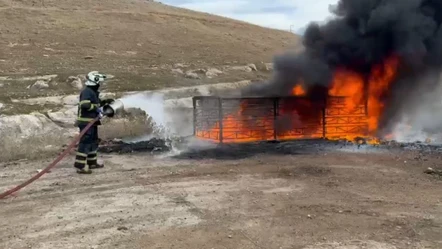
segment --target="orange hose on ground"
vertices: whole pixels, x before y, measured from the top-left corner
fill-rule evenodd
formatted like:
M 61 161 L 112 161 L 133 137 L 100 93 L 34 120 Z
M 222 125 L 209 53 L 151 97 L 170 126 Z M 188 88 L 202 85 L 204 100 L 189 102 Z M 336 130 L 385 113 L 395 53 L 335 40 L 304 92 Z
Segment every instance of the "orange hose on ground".
M 56 166 L 57 163 L 62 160 L 79 141 L 84 134 L 90 129 L 99 118 L 98 117 L 91 121 L 90 121 L 83 131 L 78 135 L 66 149 L 63 153 L 58 156 L 53 162 L 40 172 L 25 182 L 15 187 L 0 194 L 0 199 L 3 199 L 8 196 L 18 191 L 38 179 L 44 174 L 48 172 L 51 169 Z

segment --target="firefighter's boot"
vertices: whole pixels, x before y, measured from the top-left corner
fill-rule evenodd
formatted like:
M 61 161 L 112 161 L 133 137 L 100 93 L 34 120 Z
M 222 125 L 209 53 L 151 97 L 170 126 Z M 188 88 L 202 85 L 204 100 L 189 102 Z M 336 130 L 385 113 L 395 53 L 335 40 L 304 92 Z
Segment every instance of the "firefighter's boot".
M 91 174 L 92 172 L 87 164 L 87 154 L 79 152 L 77 152 L 74 166 L 77 170 L 77 173 L 82 174 Z
M 104 167 L 104 164 L 100 164 L 96 162 L 97 163 L 89 165 L 90 170 L 91 169 L 95 169 L 102 168 Z
M 92 171 L 88 165 L 86 165 L 86 166 L 80 169 L 77 169 L 77 173 L 80 174 L 92 174 Z
M 90 169 L 94 169 L 103 168 L 104 166 L 103 164 L 99 164 L 97 161 L 97 150 L 94 151 L 89 153 L 88 152 L 87 159 L 87 166 L 88 164 Z M 93 147 L 97 148 L 98 146 L 98 144 L 97 144 Z

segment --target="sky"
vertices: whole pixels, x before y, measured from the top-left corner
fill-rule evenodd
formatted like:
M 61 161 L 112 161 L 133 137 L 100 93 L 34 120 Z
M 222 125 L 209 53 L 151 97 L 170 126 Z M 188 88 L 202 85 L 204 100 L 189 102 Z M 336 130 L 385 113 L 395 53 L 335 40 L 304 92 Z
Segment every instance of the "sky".
M 161 0 L 163 3 L 175 6 L 209 13 L 232 18 L 248 22 L 262 26 L 296 32 L 294 33 L 302 34 L 307 24 L 312 21 L 323 21 L 330 17 L 329 5 L 336 4 L 339 0 Z

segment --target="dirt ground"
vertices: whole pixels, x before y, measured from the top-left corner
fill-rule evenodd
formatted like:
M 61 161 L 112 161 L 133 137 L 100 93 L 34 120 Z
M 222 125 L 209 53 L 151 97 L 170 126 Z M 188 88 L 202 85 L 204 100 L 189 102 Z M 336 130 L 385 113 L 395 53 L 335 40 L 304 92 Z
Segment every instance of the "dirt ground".
M 322 151 L 313 153 L 252 154 L 239 158 L 214 159 L 209 156 L 190 159 L 153 155 L 146 153 L 126 155 L 103 155 L 107 168 L 95 171 L 93 175 L 77 175 L 72 168 L 72 158 L 64 161 L 55 169 L 13 197 L 0 201 L 0 248 L 35 248 L 178 248 L 182 249 L 199 248 L 217 249 L 234 248 L 264 248 L 268 249 L 291 248 L 388 249 L 399 248 L 442 248 L 442 227 L 442 180 L 422 172 L 428 167 L 437 167 L 441 162 L 438 154 L 419 156 L 412 152 L 393 153 L 387 152 Z M 0 189 L 4 190 L 23 181 L 47 165 L 48 161 L 0 165 Z

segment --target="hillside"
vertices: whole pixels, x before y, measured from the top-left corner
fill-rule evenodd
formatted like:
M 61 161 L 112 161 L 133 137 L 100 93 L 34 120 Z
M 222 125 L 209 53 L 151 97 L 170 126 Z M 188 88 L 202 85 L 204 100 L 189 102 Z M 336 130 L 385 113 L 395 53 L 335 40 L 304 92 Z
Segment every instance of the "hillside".
M 244 65 L 250 63 L 270 62 L 275 53 L 299 46 L 299 38 L 292 33 L 269 29 L 225 18 L 169 6 L 156 2 L 137 0 L 75 0 L 0 0 L 0 75 L 28 75 L 57 74 L 65 77 L 84 73 L 94 69 L 116 75 L 116 80 L 126 82 L 122 90 L 133 90 L 166 86 L 197 84 L 186 80 L 182 81 L 171 73 L 172 65 L 179 63 L 195 68 L 229 65 Z M 230 76 L 225 75 L 215 81 L 244 79 L 244 75 Z M 11 94 L 17 93 L 13 88 Z

